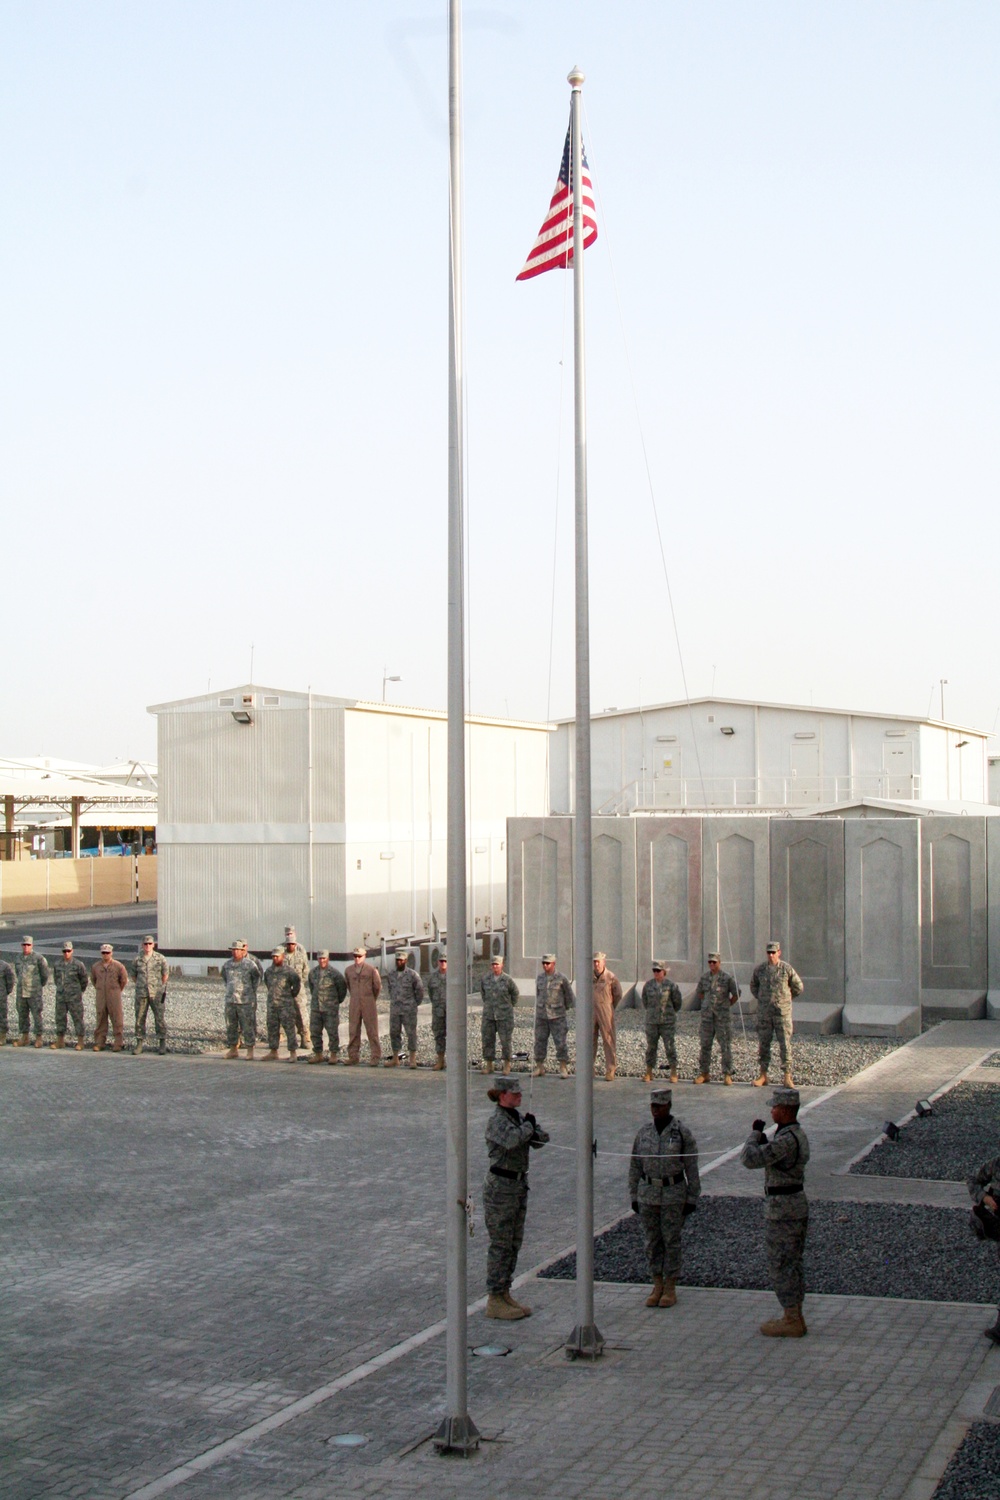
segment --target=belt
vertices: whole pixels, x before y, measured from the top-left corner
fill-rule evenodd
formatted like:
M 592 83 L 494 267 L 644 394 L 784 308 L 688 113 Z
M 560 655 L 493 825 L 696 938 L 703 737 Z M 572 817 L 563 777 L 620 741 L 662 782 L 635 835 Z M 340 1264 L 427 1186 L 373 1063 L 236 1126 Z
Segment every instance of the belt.
M 766 1196 L 781 1196 L 804 1192 L 804 1185 L 799 1185 L 789 1184 L 787 1185 L 778 1185 L 766 1186 L 765 1191 Z
M 491 1174 L 504 1179 L 519 1181 L 526 1178 L 528 1172 L 522 1172 L 506 1169 L 492 1164 L 489 1169 Z
M 662 1178 L 650 1176 L 642 1172 L 642 1180 L 651 1183 L 655 1183 L 661 1186 L 667 1185 L 672 1186 L 677 1185 L 685 1181 L 685 1174 L 682 1172 L 671 1176 Z

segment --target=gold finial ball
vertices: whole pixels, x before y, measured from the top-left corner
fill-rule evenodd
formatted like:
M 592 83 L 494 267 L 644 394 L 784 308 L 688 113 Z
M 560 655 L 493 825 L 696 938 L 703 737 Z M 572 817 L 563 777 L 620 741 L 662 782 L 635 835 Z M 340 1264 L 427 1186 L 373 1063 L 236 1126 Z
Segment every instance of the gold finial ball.
M 574 89 L 580 88 L 585 80 L 585 76 L 579 66 L 575 66 L 568 75 L 568 81 Z

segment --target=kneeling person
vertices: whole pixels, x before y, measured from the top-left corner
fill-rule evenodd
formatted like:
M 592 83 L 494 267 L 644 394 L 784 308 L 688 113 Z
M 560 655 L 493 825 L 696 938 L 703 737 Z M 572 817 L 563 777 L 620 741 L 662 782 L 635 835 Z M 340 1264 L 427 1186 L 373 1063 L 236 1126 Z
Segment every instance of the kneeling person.
M 311 997 L 310 1008 L 310 1035 L 312 1047 L 311 1063 L 323 1062 L 323 1031 L 325 1026 L 329 1047 L 329 1063 L 333 1065 L 339 1062 L 339 1022 L 340 1006 L 347 994 L 347 983 L 340 971 L 330 966 L 328 950 L 321 950 L 317 956 L 317 965 L 309 972 L 308 983 Z
M 807 1137 L 797 1121 L 800 1099 L 798 1089 L 785 1087 L 773 1090 L 771 1116 L 778 1128 L 769 1142 L 765 1135 L 765 1121 L 756 1119 L 740 1156 L 744 1167 L 765 1169 L 765 1235 L 768 1264 L 774 1290 L 783 1309 L 783 1316 L 760 1325 L 760 1333 L 772 1337 L 802 1337 L 808 1332 L 803 1317 L 804 1288 L 803 1257 L 808 1224 L 808 1205 L 804 1190 L 804 1175 L 810 1152 Z
M 629 1171 L 629 1189 L 633 1212 L 638 1214 L 642 1222 L 653 1281 L 652 1291 L 646 1301 L 647 1307 L 670 1307 L 676 1304 L 675 1284 L 681 1270 L 681 1236 L 684 1216 L 694 1210 L 701 1191 L 696 1140 L 690 1130 L 671 1113 L 672 1091 L 667 1088 L 655 1088 L 650 1095 L 651 1121 L 642 1127 L 635 1137 Z

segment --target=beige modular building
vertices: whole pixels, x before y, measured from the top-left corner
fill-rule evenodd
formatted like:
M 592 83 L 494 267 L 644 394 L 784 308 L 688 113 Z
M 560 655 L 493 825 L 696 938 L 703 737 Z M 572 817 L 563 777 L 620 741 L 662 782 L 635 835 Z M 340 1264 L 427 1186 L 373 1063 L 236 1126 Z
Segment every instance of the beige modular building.
M 361 941 L 375 948 L 383 938 L 431 935 L 445 914 L 447 721 L 443 712 L 248 685 L 150 707 L 158 726 L 159 942 L 165 952 L 194 959 L 215 956 L 237 935 L 260 951 L 279 939 L 287 922 L 296 926 L 300 943 L 342 954 Z M 506 818 L 546 812 L 549 725 L 469 716 L 467 734 L 470 894 L 470 922 L 479 933 L 502 929 L 506 922 Z

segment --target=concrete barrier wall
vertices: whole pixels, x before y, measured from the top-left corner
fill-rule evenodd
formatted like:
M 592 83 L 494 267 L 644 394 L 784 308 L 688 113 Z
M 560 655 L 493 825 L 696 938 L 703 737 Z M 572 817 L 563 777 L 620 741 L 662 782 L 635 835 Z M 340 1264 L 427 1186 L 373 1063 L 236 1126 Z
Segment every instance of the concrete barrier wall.
M 0 861 L 0 914 L 48 910 L 67 910 L 130 904 L 137 901 L 157 900 L 157 854 L 138 857 L 116 856 L 103 858 L 22 860 L 12 862 Z

